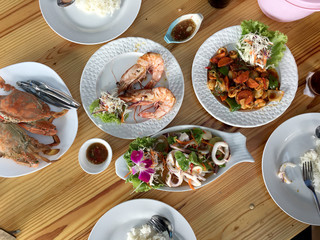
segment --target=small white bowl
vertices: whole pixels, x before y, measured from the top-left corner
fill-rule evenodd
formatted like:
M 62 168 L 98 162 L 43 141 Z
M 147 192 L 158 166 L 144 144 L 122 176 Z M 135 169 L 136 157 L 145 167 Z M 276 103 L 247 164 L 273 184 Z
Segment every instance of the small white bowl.
M 79 158 L 79 163 L 82 169 L 86 172 L 90 174 L 96 174 L 100 173 L 106 169 L 109 165 L 112 159 L 112 150 L 110 146 L 105 140 L 97 138 L 92 138 L 94 139 L 90 139 L 84 143 L 81 147 L 79 151 L 78 160 Z M 108 154 L 107 158 L 103 163 L 99 164 L 94 164 L 90 162 L 89 161 L 86 156 L 86 152 L 89 146 L 94 143 L 100 143 L 104 145 L 107 148 Z
M 195 13 L 197 14 L 187 14 L 180 17 L 173 21 L 169 27 L 167 32 L 164 38 L 165 41 L 170 44 L 171 43 L 183 43 L 188 41 L 192 39 L 198 31 L 202 22 L 203 18 L 203 15 L 199 13 Z M 187 19 L 191 19 L 195 22 L 196 26 L 196 28 L 191 36 L 190 36 L 186 39 L 181 41 L 177 41 L 172 38 L 171 33 L 174 27 L 180 22 Z

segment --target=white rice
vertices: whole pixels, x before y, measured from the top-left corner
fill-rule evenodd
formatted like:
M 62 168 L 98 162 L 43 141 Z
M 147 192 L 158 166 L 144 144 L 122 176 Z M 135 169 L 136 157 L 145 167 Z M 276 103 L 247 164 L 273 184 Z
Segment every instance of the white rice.
M 111 15 L 113 14 L 115 10 L 120 9 L 121 0 L 76 0 L 75 5 L 81 10 L 85 12 L 92 13 L 94 13 L 101 16 Z
M 149 225 L 145 224 L 138 228 L 132 228 L 127 234 L 127 240 L 167 240 L 167 238 L 163 235 L 164 234 L 156 233 Z
M 305 162 L 311 162 L 313 167 L 313 174 L 314 178 L 313 183 L 316 191 L 319 192 L 320 192 L 320 141 L 318 138 L 316 141 L 316 148 L 308 151 L 302 156 L 300 158 L 301 161 L 300 166 L 302 169 L 302 164 Z

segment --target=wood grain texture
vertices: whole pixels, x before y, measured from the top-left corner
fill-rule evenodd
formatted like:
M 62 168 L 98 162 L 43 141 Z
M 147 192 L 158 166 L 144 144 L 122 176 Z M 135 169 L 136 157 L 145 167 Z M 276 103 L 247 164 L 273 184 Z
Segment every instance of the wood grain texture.
M 133 193 L 131 185 L 118 178 L 115 173 L 114 162 L 124 152 L 130 141 L 116 138 L 104 133 L 91 122 L 82 107 L 78 110 L 79 127 L 76 139 L 73 145 L 60 161 L 42 170 L 27 176 L 11 179 L 0 178 L 0 227 L 9 231 L 20 229 L 18 239 L 34 239 L 38 240 L 57 239 L 87 239 L 93 226 L 104 213 L 116 205 L 129 199 L 148 198 L 160 200 L 174 207 L 187 219 L 199 240 L 224 239 L 289 239 L 308 226 L 299 222 L 286 215 L 271 199 L 263 182 L 261 170 L 261 159 L 264 146 L 269 136 L 277 126 L 293 116 L 308 112 L 318 112 L 320 108 L 320 98 L 309 98 L 303 94 L 306 76 L 308 72 L 320 69 L 320 36 L 319 13 L 313 14 L 301 20 L 289 23 L 278 23 L 264 16 L 255 0 L 233 0 L 227 8 L 219 10 L 210 7 L 206 0 L 144 0 L 137 18 L 130 28 L 119 37 L 134 36 L 148 38 L 163 45 L 171 51 L 181 66 L 185 80 L 185 97 L 179 113 L 169 126 L 185 124 L 195 124 L 229 132 L 240 132 L 246 136 L 248 141 L 247 146 L 255 160 L 255 164 L 243 163 L 235 166 L 226 174 L 209 185 L 196 191 L 180 193 L 170 193 L 158 191 L 152 191 L 145 193 Z M 259 20 L 289 36 L 288 45 L 297 62 L 299 73 L 299 87 L 293 102 L 284 114 L 276 120 L 262 127 L 247 129 L 237 128 L 226 125 L 214 119 L 202 108 L 193 91 L 191 79 L 191 67 L 194 56 L 201 44 L 215 32 L 229 26 L 238 25 L 245 19 Z M 68 42 L 53 32 L 42 17 L 38 1 L 32 0 L 0 1 L 0 43 L 1 49 L 0 68 L 13 64 L 26 61 L 36 61 L 47 65 L 56 71 L 66 83 L 75 99 L 80 100 L 79 85 L 82 71 L 90 56 L 103 45 L 86 46 Z M 109 142 L 114 152 L 113 161 L 107 170 L 98 175 L 89 175 L 82 171 L 78 163 L 78 151 L 83 142 L 94 137 L 103 138 Z M 204 20 L 200 30 L 192 40 L 184 44 L 166 44 L 163 38 L 171 21 L 186 13 L 203 13 Z M 254 204 L 254 210 L 249 208 L 250 204 Z

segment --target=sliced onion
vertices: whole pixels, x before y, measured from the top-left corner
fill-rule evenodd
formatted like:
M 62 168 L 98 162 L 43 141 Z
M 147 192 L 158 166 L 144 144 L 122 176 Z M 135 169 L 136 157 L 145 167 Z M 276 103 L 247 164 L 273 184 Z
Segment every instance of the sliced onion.
M 176 146 L 172 144 L 170 144 L 170 147 L 173 149 L 178 150 L 182 152 L 189 153 L 191 153 L 191 150 L 185 149 L 186 148 Z

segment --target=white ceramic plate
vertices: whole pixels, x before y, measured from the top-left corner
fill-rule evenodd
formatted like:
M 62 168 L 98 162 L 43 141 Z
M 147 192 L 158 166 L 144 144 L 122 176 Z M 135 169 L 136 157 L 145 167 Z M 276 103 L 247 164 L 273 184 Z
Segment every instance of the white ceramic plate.
M 291 103 L 294 98 L 298 84 L 298 75 L 296 63 L 289 49 L 287 48 L 281 61 L 277 69 L 280 80 L 280 90 L 284 91 L 284 95 L 282 99 L 279 103 L 273 103 L 254 111 L 240 111 L 232 112 L 225 106 L 220 103 L 213 95 L 207 87 L 207 70 L 205 67 L 209 66 L 209 61 L 212 56 L 216 54 L 217 50 L 221 47 L 226 47 L 230 50 L 235 50 L 235 44 L 241 36 L 241 26 L 233 26 L 220 30 L 207 39 L 201 46 L 197 52 L 194 59 L 192 69 L 192 79 L 193 87 L 198 99 L 207 112 L 220 121 L 229 125 L 239 127 L 245 127 L 247 128 L 260 126 L 268 123 L 274 120 L 284 113 Z
M 262 159 L 262 173 L 266 187 L 271 197 L 280 208 L 290 216 L 299 221 L 313 225 L 320 225 L 320 218 L 318 213 L 310 190 L 305 185 L 303 181 L 301 169 L 299 165 L 301 156 L 307 151 L 315 147 L 314 136 L 315 128 L 320 125 L 320 113 L 307 113 L 292 118 L 281 124 L 270 136 L 265 146 Z M 287 184 L 281 181 L 277 176 L 280 166 L 285 162 L 291 162 L 297 164 L 298 166 L 286 169 L 288 176 L 292 181 L 292 184 Z M 318 198 L 320 198 L 320 194 L 318 193 Z
M 141 0 L 122 0 L 121 3 L 120 9 L 115 11 L 112 16 L 108 15 L 103 17 L 93 14 L 89 14 L 78 9 L 75 4 L 67 7 L 63 8 L 57 6 L 57 0 L 39 0 L 40 8 L 43 16 L 48 25 L 60 36 L 70 41 L 81 44 L 99 44 L 113 39 L 125 32 L 131 25 L 137 16 L 141 5 Z
M 246 137 L 239 132 L 235 133 L 229 133 L 216 130 L 200 126 L 192 125 L 180 125 L 182 126 L 177 126 L 166 129 L 153 136 L 155 137 L 159 136 L 165 133 L 178 131 L 195 128 L 200 128 L 206 131 L 210 131 L 214 135 L 223 138 L 230 148 L 231 156 L 225 167 L 221 168 L 216 175 L 213 174 L 206 178 L 200 187 L 195 187 L 196 189 L 204 186 L 212 182 L 226 172 L 232 167 L 239 163 L 246 162 L 254 162 L 254 160 L 248 151 L 246 147 Z M 115 164 L 116 168 L 116 172 L 119 177 L 125 180 L 125 176 L 127 175 L 128 171 L 125 159 L 124 159 L 122 154 L 122 156 L 116 160 Z M 191 190 L 189 186 L 185 185 L 176 188 L 164 187 L 159 188 L 159 190 L 174 192 L 180 192 L 187 191 Z
M 115 40 L 105 45 L 95 52 L 86 65 L 81 76 L 80 91 L 82 103 L 86 112 L 91 120 L 102 130 L 109 134 L 120 138 L 131 139 L 151 135 L 161 130 L 171 122 L 178 112 L 182 103 L 184 94 L 184 78 L 180 66 L 172 54 L 165 48 L 161 45 L 150 40 L 142 38 L 129 37 Z M 110 91 L 116 87 L 116 81 L 119 81 L 121 77 L 131 66 L 135 64 L 138 58 L 148 52 L 156 52 L 161 54 L 165 64 L 165 72 L 162 78 L 156 86 L 163 86 L 169 88 L 176 97 L 176 102 L 171 111 L 159 120 L 155 119 L 150 119 L 136 118 L 137 122 L 133 118 L 133 112 L 130 113 L 126 123 L 121 124 L 111 123 L 104 123 L 98 118 L 93 117 L 90 112 L 89 107 L 95 99 L 99 98 L 102 91 Z M 141 82 L 145 85 L 145 81 Z
M 0 69 L 0 76 L 8 83 L 20 90 L 15 83 L 19 81 L 36 80 L 44 82 L 70 95 L 70 92 L 63 81 L 55 71 L 45 65 L 34 62 L 23 62 Z M 59 148 L 60 152 L 56 155 L 50 156 L 45 156 L 50 160 L 55 160 L 60 158 L 71 146 L 75 138 L 78 127 L 78 121 L 77 112 L 75 109 L 71 109 L 67 114 L 62 117 L 58 118 L 53 121 L 54 125 L 56 125 L 61 143 L 53 148 Z M 41 161 L 38 167 L 34 168 L 20 165 L 11 160 L 3 158 L 0 158 L 0 177 L 17 177 L 32 173 L 51 164 Z M 52 142 L 52 137 L 33 134 L 28 134 L 41 142 L 47 144 Z M 63 109 L 50 105 L 51 111 L 60 111 Z M 7 95 L 8 93 L 0 89 L 0 95 Z
M 129 232 L 132 227 L 138 227 L 145 223 L 154 215 L 160 215 L 166 217 L 173 225 L 175 230 L 175 234 L 178 239 L 189 240 L 196 240 L 196 237 L 191 227 L 185 218 L 176 210 L 172 207 L 159 201 L 148 199 L 137 199 L 133 200 L 127 201 L 116 206 L 104 214 L 95 225 L 90 234 L 89 240 L 122 239 L 127 239 L 127 232 Z

